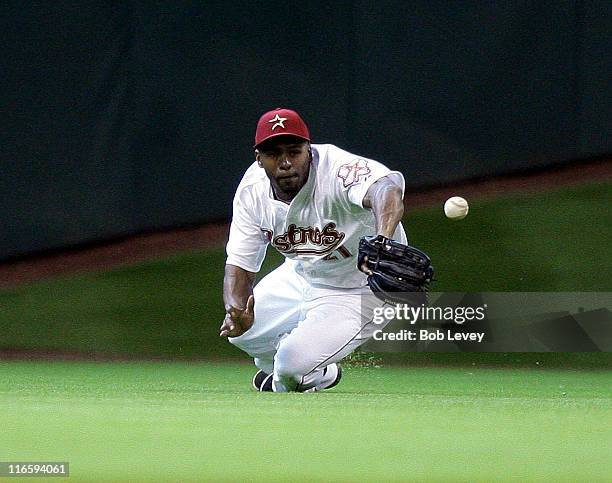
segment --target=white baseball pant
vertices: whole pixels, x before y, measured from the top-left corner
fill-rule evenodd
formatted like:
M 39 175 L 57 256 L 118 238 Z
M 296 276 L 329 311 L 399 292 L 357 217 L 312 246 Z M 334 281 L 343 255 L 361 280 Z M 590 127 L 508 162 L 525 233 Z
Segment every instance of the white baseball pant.
M 325 371 L 326 367 L 341 360 L 370 338 L 374 331 L 385 326 L 372 323 L 373 309 L 385 304 L 374 297 L 368 287 L 344 289 L 310 285 L 294 268 L 294 263 L 287 261 L 263 278 L 254 288 L 254 324 L 248 331 L 237 337 L 229 338 L 230 342 L 253 357 L 256 366 L 268 374 L 273 373 L 273 388 L 275 392 L 302 391 L 332 383 L 325 380 L 326 372 L 335 375 L 335 371 Z

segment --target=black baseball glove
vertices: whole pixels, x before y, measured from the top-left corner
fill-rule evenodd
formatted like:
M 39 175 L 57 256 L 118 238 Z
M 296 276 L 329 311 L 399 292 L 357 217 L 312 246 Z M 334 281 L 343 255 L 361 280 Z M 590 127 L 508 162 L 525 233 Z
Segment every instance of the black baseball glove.
M 404 303 L 414 305 L 419 305 L 428 301 L 426 293 L 434 273 L 430 259 L 425 253 L 414 247 L 400 243 L 380 235 L 376 236 L 365 236 L 360 239 L 358 259 L 358 268 L 368 275 L 368 284 L 375 296 L 384 301 L 392 303 Z

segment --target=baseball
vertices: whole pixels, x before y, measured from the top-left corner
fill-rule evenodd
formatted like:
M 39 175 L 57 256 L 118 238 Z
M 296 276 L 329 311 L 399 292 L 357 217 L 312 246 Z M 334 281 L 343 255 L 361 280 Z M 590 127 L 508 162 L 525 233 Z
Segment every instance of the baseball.
M 444 206 L 444 210 L 446 217 L 452 220 L 460 220 L 466 217 L 469 210 L 469 206 L 467 201 L 463 197 L 455 196 L 450 198 L 445 202 Z

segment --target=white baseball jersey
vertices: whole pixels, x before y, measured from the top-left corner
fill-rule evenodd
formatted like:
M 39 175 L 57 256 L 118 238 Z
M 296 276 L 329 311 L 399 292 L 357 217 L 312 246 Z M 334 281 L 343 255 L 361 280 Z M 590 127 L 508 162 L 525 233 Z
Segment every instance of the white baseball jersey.
M 233 204 L 233 216 L 227 248 L 227 263 L 251 272 L 259 272 L 269 243 L 286 257 L 296 272 L 311 284 L 343 288 L 359 287 L 366 284 L 366 275 L 357 269 L 357 260 L 359 240 L 362 236 L 376 234 L 375 218 L 371 210 L 364 208 L 362 203 L 368 189 L 378 179 L 388 176 L 404 191 L 404 179 L 401 173 L 390 170 L 379 162 L 352 154 L 330 144 L 312 144 L 313 157 L 307 182 L 289 205 L 274 198 L 270 182 L 264 170 L 255 162 L 248 168 L 236 191 Z M 406 244 L 406 235 L 400 223 L 393 238 Z

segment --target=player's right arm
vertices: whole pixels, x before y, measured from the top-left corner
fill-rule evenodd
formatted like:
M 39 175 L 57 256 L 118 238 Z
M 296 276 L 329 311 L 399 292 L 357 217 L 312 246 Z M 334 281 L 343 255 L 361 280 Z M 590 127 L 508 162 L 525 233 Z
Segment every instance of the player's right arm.
M 253 325 L 254 315 L 254 307 L 253 288 L 255 277 L 255 273 L 234 265 L 226 264 L 223 288 L 224 303 L 226 314 L 224 319 L 220 328 L 220 336 L 225 337 L 236 337 L 247 331 Z
M 262 223 L 260 217 L 262 210 L 257 204 L 258 197 L 248 183 L 250 170 L 248 170 L 235 195 L 233 205 L 233 213 L 228 242 L 226 246 L 227 255 L 223 287 L 223 293 L 224 305 L 226 314 L 220 328 L 220 337 L 236 337 L 247 331 L 252 326 L 254 319 L 254 307 L 253 288 L 256 274 L 261 268 L 269 241 L 265 232 L 260 228 Z

